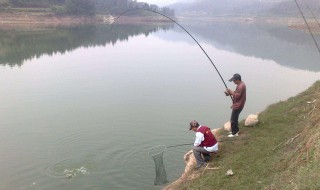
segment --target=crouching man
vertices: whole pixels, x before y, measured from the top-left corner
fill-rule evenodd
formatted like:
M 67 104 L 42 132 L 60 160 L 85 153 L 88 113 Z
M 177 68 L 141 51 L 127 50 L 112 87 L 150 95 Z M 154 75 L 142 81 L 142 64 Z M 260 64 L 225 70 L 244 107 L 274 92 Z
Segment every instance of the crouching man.
M 201 167 L 206 165 L 206 164 L 210 159 L 210 153 L 217 152 L 218 150 L 218 144 L 216 139 L 212 133 L 209 127 L 200 125 L 199 124 L 196 120 L 194 120 L 190 122 L 190 128 L 189 130 L 196 132 L 196 136 L 193 149 L 193 153 L 197 162 L 196 169 L 202 168 Z

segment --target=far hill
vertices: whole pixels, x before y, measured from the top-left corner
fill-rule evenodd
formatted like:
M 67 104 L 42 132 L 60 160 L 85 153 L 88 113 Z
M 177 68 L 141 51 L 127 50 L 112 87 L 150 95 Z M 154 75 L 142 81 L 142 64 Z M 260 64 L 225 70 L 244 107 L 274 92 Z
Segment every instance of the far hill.
M 175 14 L 174 10 L 167 7 L 159 7 L 155 5 L 142 2 L 138 2 L 135 0 L 0 0 L 0 23 L 2 28 L 23 27 L 29 26 L 31 24 L 40 26 L 49 25 L 64 25 L 106 23 L 112 23 L 120 15 L 122 16 L 121 21 L 128 23 L 139 23 L 143 22 L 147 23 L 158 22 L 168 22 L 159 14 L 155 14 L 152 12 L 158 12 L 174 18 Z M 152 11 L 145 11 L 146 9 Z
M 22 11 L 33 12 L 39 12 L 52 13 L 56 15 L 85 15 L 90 16 L 98 14 L 116 14 L 116 15 L 131 9 L 141 8 L 155 11 L 160 12 L 169 16 L 174 16 L 174 11 L 166 7 L 159 7 L 155 5 L 142 2 L 138 2 L 135 0 L 0 0 L 0 12 L 18 12 Z M 135 14 L 144 15 L 149 13 L 144 12 L 135 11 L 127 14 Z
M 203 0 L 199 1 L 191 1 L 179 3 L 174 4 L 169 7 L 175 9 L 177 15 L 184 15 L 201 16 L 205 15 L 212 16 L 246 16 L 250 15 L 263 16 L 301 16 L 298 8 L 294 0 L 237 0 L 238 1 L 230 0 Z M 316 15 L 320 15 L 320 4 L 315 0 L 306 0 L 304 1 L 298 1 L 299 5 L 304 13 L 310 16 L 312 11 Z

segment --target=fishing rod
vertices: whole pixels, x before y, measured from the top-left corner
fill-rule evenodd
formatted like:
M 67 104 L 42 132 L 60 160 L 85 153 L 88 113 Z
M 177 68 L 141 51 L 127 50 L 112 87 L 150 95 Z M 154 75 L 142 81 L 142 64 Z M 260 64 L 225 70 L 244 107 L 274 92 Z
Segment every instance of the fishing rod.
M 181 144 L 169 146 L 166 147 L 168 148 L 178 147 L 181 146 L 192 145 L 194 143 L 187 143 L 185 144 Z
M 304 3 L 308 9 L 311 13 L 313 17 L 316 21 L 319 27 L 320 27 L 320 24 L 314 13 L 306 1 L 304 1 Z
M 147 11 L 158 14 L 168 19 L 176 24 L 186 32 L 197 44 L 201 49 L 206 56 L 208 58 L 212 65 L 214 67 L 223 83 L 227 90 L 228 88 L 223 78 L 218 69 L 213 62 L 207 53 L 197 40 L 192 36 L 190 32 L 189 32 L 181 25 L 176 21 L 168 16 L 159 12 L 153 10 L 142 8 L 132 8 L 134 9 L 127 10 L 121 13 L 120 14 L 115 20 L 115 22 L 113 24 L 123 15 L 129 12 L 138 10 L 142 10 Z M 230 97 L 233 103 L 234 100 L 232 96 L 230 96 Z
M 295 0 L 295 2 L 300 12 L 300 13 L 302 16 L 304 20 L 304 21 L 306 24 L 309 31 L 316 46 L 320 54 L 320 47 L 318 45 L 317 41 L 316 41 L 314 36 L 312 32 L 310 27 L 309 26 L 308 22 L 307 22 L 305 17 L 297 1 L 298 0 Z
M 237 138 L 233 139 L 225 139 L 219 140 L 216 142 L 227 142 L 239 140 L 246 140 L 249 138 Z M 184 144 L 180 144 L 176 145 L 168 146 L 165 148 L 171 148 L 176 147 L 189 145 L 193 145 L 195 143 L 188 143 Z

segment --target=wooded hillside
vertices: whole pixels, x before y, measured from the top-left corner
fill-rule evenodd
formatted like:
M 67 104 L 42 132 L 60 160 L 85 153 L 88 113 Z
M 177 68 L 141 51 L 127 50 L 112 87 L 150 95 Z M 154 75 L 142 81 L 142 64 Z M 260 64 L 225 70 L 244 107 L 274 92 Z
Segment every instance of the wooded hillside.
M 130 9 L 139 8 L 149 9 L 155 11 L 160 12 L 169 16 L 174 16 L 174 11 L 166 7 L 161 8 L 156 5 L 149 4 L 141 2 L 130 0 L 0 0 L 0 11 L 8 11 L 17 9 L 22 8 L 28 8 L 39 9 L 39 11 L 46 11 L 51 12 L 58 15 L 59 14 L 85 15 L 106 14 L 118 14 Z M 141 14 L 142 12 L 136 11 L 130 14 Z
M 192 3 L 185 3 L 183 2 L 170 6 L 171 8 L 175 9 L 177 14 L 201 15 L 220 16 L 248 16 L 252 15 L 269 16 L 300 16 L 300 13 L 295 1 L 293 0 L 236 0 L 238 1 L 230 0 L 203 0 L 201 1 L 195 1 Z M 320 16 L 320 6 L 319 1 L 315 0 L 302 0 L 304 1 L 297 0 L 299 6 L 306 15 L 311 15 L 311 11 L 318 16 Z

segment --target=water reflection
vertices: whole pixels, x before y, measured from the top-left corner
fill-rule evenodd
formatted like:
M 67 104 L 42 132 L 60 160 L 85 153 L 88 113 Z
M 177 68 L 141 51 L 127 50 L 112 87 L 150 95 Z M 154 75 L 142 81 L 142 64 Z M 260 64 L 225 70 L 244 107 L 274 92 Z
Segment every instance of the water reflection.
M 58 28 L 53 28 L 25 30 L 17 31 L 19 30 L 0 30 L 1 34 L 0 39 L 0 64 L 14 66 L 16 65 L 21 66 L 25 60 L 31 59 L 35 57 L 39 58 L 43 54 L 51 55 L 57 53 L 64 53 L 80 47 L 85 47 L 104 46 L 107 44 L 115 44 L 119 41 L 127 41 L 130 37 L 142 34 L 146 36 L 161 29 L 162 30 L 167 30 L 173 26 L 172 24 L 158 25 L 139 25 L 135 24 L 136 25 L 87 25 Z
M 292 30 L 285 26 L 277 25 L 268 25 L 241 23 L 224 23 L 220 22 L 208 24 L 196 22 L 182 23 L 197 38 L 204 38 L 205 42 L 211 44 L 217 48 L 241 54 L 245 56 L 253 56 L 261 59 L 272 60 L 286 67 L 312 71 L 320 71 L 320 66 L 319 62 L 320 56 L 309 34 L 302 31 Z M 174 28 L 174 23 L 161 25 L 118 25 L 78 26 L 74 27 L 54 28 L 43 30 L 20 31 L 14 30 L 2 30 L 0 38 L 0 64 L 13 66 L 17 65 L 21 66 L 25 60 L 35 57 L 39 57 L 44 54 L 51 55 L 55 53 L 63 53 L 74 50 L 79 47 L 85 47 L 104 46 L 107 44 L 115 44 L 119 41 L 126 41 L 132 36 L 136 36 L 140 34 L 148 35 L 159 30 L 169 30 Z M 165 40 L 179 40 L 179 36 L 173 35 L 169 37 L 167 35 Z M 176 31 L 180 28 L 176 26 Z
M 4 33 L 7 38 L 1 35 L 2 47 L 6 47 L 14 58 L 15 50 L 24 50 L 19 59 L 24 66 L 19 68 L 0 67 L 0 87 L 2 109 L 0 109 L 0 138 L 1 162 L 6 163 L 0 166 L 0 184 L 8 189 L 37 189 L 46 190 L 59 189 L 63 190 L 72 189 L 161 189 L 153 184 L 154 178 L 154 162 L 147 154 L 149 148 L 158 145 L 174 145 L 192 142 L 194 134 L 188 132 L 187 127 L 189 121 L 194 118 L 213 128 L 220 127 L 230 116 L 230 99 L 223 94 L 224 88 L 218 76 L 204 55 L 188 35 L 171 30 L 167 31 L 172 25 L 163 28 L 155 26 L 142 26 L 135 28 L 131 26 L 119 26 L 114 38 L 110 33 L 107 26 L 63 28 L 43 31 L 14 31 Z M 215 41 L 221 39 L 209 38 L 208 42 L 202 39 L 202 32 L 189 27 L 211 55 L 225 79 L 237 72 L 241 73 L 248 87 L 248 100 L 241 117 L 263 110 L 269 104 L 289 97 L 300 92 L 319 78 L 319 73 L 285 68 L 274 61 L 255 58 L 258 50 L 253 53 L 243 52 L 253 56 L 244 56 L 238 53 L 232 40 L 219 43 Z M 183 155 L 192 148 L 187 146 L 169 150 L 163 155 L 169 182 L 178 179 L 184 169 Z M 232 50 L 232 52 L 221 50 L 214 46 Z M 40 58 L 23 61 L 35 56 L 41 56 Z M 236 88 L 232 83 L 227 83 L 230 88 Z M 183 42 L 170 43 L 170 39 Z M 161 28 L 166 31 L 156 31 Z M 207 28 L 202 25 L 201 30 Z M 126 27 L 131 30 L 125 32 Z M 48 56 L 41 54 L 54 54 Z M 85 170 L 89 175 L 84 175 Z
M 320 55 L 310 35 L 304 31 L 294 30 L 282 25 L 270 24 L 266 24 L 232 23 L 227 23 L 217 22 L 208 24 L 196 22 L 197 23 L 183 23 L 188 29 L 193 34 L 199 38 L 203 38 L 206 43 L 209 43 L 219 49 L 226 50 L 230 52 L 235 52 L 245 56 L 251 56 L 262 59 L 270 60 L 274 61 L 283 66 L 297 69 L 313 71 L 320 71 L 320 63 L 319 65 Z M 171 40 L 178 40 L 173 35 Z M 320 36 L 318 33 L 318 39 Z M 167 35 L 166 38 L 168 40 Z

